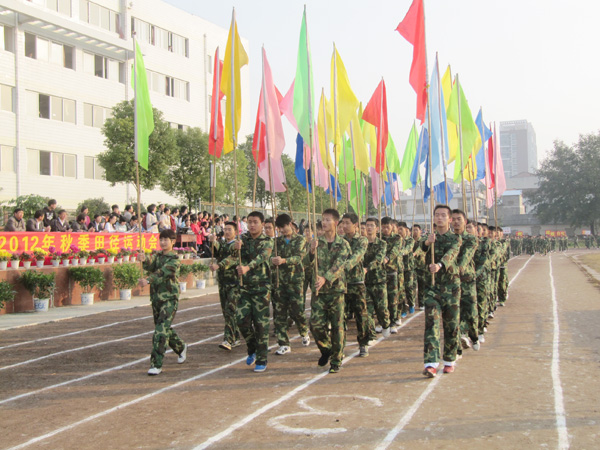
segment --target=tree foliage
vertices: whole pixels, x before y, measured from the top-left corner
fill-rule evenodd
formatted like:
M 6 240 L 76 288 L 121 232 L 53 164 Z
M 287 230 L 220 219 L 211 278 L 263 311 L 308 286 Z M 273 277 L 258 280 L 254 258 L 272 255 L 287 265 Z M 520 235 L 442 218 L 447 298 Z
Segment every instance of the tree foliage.
M 46 207 L 50 198 L 34 194 L 30 194 L 28 195 L 22 195 L 18 197 L 7 202 L 7 206 L 13 209 L 19 208 L 23 209 L 25 218 L 32 218 L 37 210 L 41 210 Z
M 595 235 L 595 223 L 600 217 L 600 149 L 600 133 L 596 134 L 580 135 L 578 142 L 571 147 L 560 141 L 554 141 L 554 147 L 550 155 L 542 162 L 537 174 L 539 178 L 539 189 L 525 195 L 528 201 L 534 207 L 534 211 L 542 221 L 553 223 L 561 222 L 570 224 L 574 226 L 588 226 Z
M 97 214 L 103 214 L 104 212 L 111 211 L 110 206 L 103 197 L 99 198 L 94 198 L 86 199 L 81 202 L 77 205 L 77 211 L 76 209 L 77 214 L 80 212 L 82 207 L 85 206 L 88 208 L 89 212 L 88 214 L 91 219 Z
M 113 108 L 113 116 L 106 121 L 102 129 L 105 139 L 106 151 L 98 155 L 99 162 L 105 171 L 105 177 L 113 186 L 118 183 L 136 183 L 136 166 L 134 160 L 134 132 L 133 101 L 122 101 Z M 176 142 L 174 134 L 168 123 L 162 119 L 162 112 L 153 108 L 154 120 L 154 130 L 149 138 L 149 171 L 140 168 L 139 174 L 140 178 L 140 184 L 143 189 L 154 189 L 164 179 L 169 167 L 174 163 L 176 154 Z

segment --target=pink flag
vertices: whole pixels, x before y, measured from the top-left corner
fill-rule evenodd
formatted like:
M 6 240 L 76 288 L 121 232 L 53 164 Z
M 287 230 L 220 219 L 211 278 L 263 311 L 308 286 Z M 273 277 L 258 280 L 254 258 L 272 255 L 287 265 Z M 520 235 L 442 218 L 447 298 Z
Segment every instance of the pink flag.
M 505 175 L 501 153 L 500 148 L 497 137 L 496 126 L 494 122 L 494 133 L 493 137 L 494 141 L 495 157 L 495 171 L 494 169 L 497 195 L 498 199 L 506 190 L 506 184 Z
M 382 196 L 380 192 L 380 175 L 376 171 L 374 167 L 369 168 L 371 178 L 372 190 L 372 195 L 374 207 L 377 208 L 379 204 L 380 200 Z
M 294 88 L 295 80 L 293 80 L 291 86 L 285 96 L 281 100 L 279 106 L 281 112 L 288 120 L 293 127 L 298 133 L 298 126 L 294 115 L 293 114 L 293 110 Z
M 314 129 L 316 134 L 313 136 L 315 152 L 315 182 L 316 186 L 322 187 L 324 190 L 329 188 L 330 179 L 329 174 L 324 165 L 322 160 L 319 146 L 319 142 L 318 129 L 315 124 Z

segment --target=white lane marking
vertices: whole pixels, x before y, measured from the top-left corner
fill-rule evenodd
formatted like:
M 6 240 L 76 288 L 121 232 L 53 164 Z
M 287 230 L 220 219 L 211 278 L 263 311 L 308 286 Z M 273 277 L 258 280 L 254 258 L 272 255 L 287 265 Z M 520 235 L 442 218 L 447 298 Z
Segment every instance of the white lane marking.
M 85 346 L 75 348 L 61 351 L 24 361 L 3 367 L 0 367 L 0 371 L 9 369 L 20 366 L 25 365 L 56 356 L 97 347 L 136 338 L 154 333 L 154 330 L 117 339 L 107 341 L 99 342 Z M 173 328 L 183 325 L 211 318 L 222 317 L 222 314 L 214 314 L 216 315 L 211 315 L 193 319 L 175 324 Z
M 221 371 L 227 368 L 245 361 L 247 357 L 243 357 L 206 372 L 204 372 L 193 377 L 185 379 L 130 401 L 119 404 L 107 410 L 100 412 L 74 423 L 59 428 L 53 431 L 37 437 L 16 446 L 12 447 L 6 450 L 18 450 L 47 439 L 66 431 L 72 430 L 80 425 L 87 423 L 125 408 L 136 404 L 181 386 L 213 374 Z M 294 336 L 290 341 L 298 339 L 300 336 Z M 272 345 L 269 349 L 273 349 L 279 345 Z
M 146 316 L 123 321 L 115 322 L 104 325 L 72 332 L 67 333 L 59 335 L 36 339 L 34 340 L 26 341 L 8 345 L 0 347 L 0 351 L 1 350 L 24 345 L 45 341 L 71 336 L 88 332 L 111 327 L 127 323 L 148 319 L 152 319 L 153 315 Z M 204 305 L 178 310 L 178 313 L 188 312 L 187 311 L 205 308 L 220 305 L 219 303 L 211 303 L 213 304 Z
M 194 448 L 194 450 L 199 450 L 204 449 L 228 436 L 238 429 L 244 426 L 253 420 L 266 412 L 291 398 L 295 395 L 321 379 L 329 372 L 325 371 L 307 381 L 286 394 L 257 410 L 251 414 L 233 424 L 223 431 L 213 436 Z M 404 321 L 400 327 L 403 327 L 409 323 L 423 312 L 419 312 L 406 321 Z M 356 352 L 342 360 L 344 365 L 360 353 Z M 375 345 L 382 341 L 384 338 L 380 336 Z
M 433 391 L 438 384 L 442 377 L 438 375 L 428 386 L 411 406 L 396 425 L 385 437 L 382 441 L 376 448 L 376 450 L 386 450 L 398 435 L 410 421 L 414 415 L 427 398 Z M 533 257 L 532 254 L 513 278 L 509 281 L 509 286 L 513 283 L 529 263 Z
M 552 255 L 549 256 L 549 267 L 550 283 L 552 298 L 553 326 L 553 336 L 552 359 L 551 371 L 554 395 L 554 405 L 556 420 L 556 424 L 558 435 L 558 448 L 562 450 L 569 448 L 569 440 L 563 396 L 563 391 L 560 376 L 560 359 L 559 355 L 560 333 L 558 311 L 558 305 L 556 295 L 555 283 L 553 275 L 552 260 Z
M 146 357 L 142 358 L 117 366 L 112 367 L 101 371 L 96 372 L 77 378 L 52 385 L 32 391 L 26 392 L 22 394 L 12 397 L 6 399 L 0 400 L 0 405 L 21 399 L 44 392 L 46 391 L 89 379 L 115 371 L 119 370 L 141 363 L 150 361 L 147 355 Z M 188 344 L 188 347 L 198 345 L 223 336 L 223 333 L 222 333 Z M 168 349 L 166 354 L 172 353 L 173 349 Z
M 283 420 L 294 417 L 295 418 L 309 416 L 336 416 L 340 414 L 346 414 L 350 412 L 346 410 L 340 411 L 330 411 L 323 409 L 310 406 L 308 402 L 312 400 L 319 399 L 339 398 L 344 397 L 354 400 L 358 399 L 370 402 L 378 407 L 384 406 L 379 398 L 351 394 L 339 395 L 335 395 L 310 396 L 299 400 L 296 405 L 306 410 L 300 412 L 281 415 L 270 419 L 267 424 L 278 431 L 289 434 L 322 436 L 325 435 L 345 432 L 348 430 L 342 427 L 338 428 L 311 428 L 291 427 L 281 423 Z

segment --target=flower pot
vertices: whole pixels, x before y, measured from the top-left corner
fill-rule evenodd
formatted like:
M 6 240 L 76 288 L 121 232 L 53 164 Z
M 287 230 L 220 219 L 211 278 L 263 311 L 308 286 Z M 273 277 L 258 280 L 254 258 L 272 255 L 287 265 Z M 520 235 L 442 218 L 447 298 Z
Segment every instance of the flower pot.
M 123 261 L 125 262 L 129 262 L 130 260 L 130 255 L 126 255 L 124 256 L 123 257 Z
M 187 282 L 179 282 L 180 292 L 185 292 L 187 289 Z
M 114 262 L 115 257 L 113 256 L 109 256 L 107 259 L 107 261 L 109 264 L 113 264 Z
M 183 260 L 184 256 L 185 255 L 181 254 L 179 256 L 178 254 L 178 259 L 181 260 Z
M 98 258 L 99 265 L 100 264 L 104 264 L 106 260 L 106 258 L 105 257 L 102 257 Z
M 69 266 L 69 260 L 67 259 L 63 259 L 62 262 L 63 266 Z
M 83 265 L 87 265 L 87 260 L 88 262 L 87 258 L 80 258 L 79 260 L 79 264 L 83 266 Z
M 118 264 L 122 264 L 123 262 L 123 258 L 117 258 L 117 262 Z
M 88 261 L 86 262 L 90 265 L 94 265 L 96 261 L 95 260 L 93 257 L 90 257 Z
M 189 258 L 190 260 L 190 254 L 185 254 L 184 257 L 184 259 L 188 260 Z
M 31 266 L 31 261 L 23 261 L 23 266 L 25 269 L 29 269 Z
M 135 256 L 131 256 L 130 258 L 130 262 L 135 262 L 137 261 L 137 257 Z
M 19 267 L 20 262 L 17 260 L 18 261 L 11 260 L 10 263 L 10 268 L 14 270 L 17 270 Z
M 34 304 L 34 310 L 37 312 L 47 312 L 49 307 L 49 298 L 41 299 L 33 298 Z
M 196 282 L 196 288 L 200 289 L 204 289 L 206 286 L 206 280 L 204 279 L 197 279 Z
M 36 264 L 37 268 L 43 268 L 44 266 L 44 262 L 46 261 L 42 260 L 36 260 Z
M 6 270 L 8 266 L 8 261 L 0 261 L 0 270 Z
M 51 263 L 53 267 L 58 267 L 60 263 L 60 260 L 56 259 L 52 259 L 54 260 L 51 260 Z
M 71 260 L 71 264 L 74 266 L 78 266 L 79 264 L 79 258 L 74 258 Z
M 120 300 L 131 300 L 131 294 L 132 290 L 130 289 L 121 289 L 120 292 Z
M 84 305 L 92 305 L 94 302 L 94 293 L 82 293 L 81 296 L 81 304 Z

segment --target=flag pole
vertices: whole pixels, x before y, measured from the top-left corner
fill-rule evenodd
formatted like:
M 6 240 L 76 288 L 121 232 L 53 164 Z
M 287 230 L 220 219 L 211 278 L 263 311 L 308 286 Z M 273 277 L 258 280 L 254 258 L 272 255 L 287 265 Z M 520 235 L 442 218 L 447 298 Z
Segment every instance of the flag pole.
M 252 151 L 254 156 L 255 161 L 254 180 L 252 206 L 253 211 L 255 207 L 255 200 L 256 196 L 257 184 L 258 161 L 260 150 L 261 135 L 261 131 L 262 127 L 261 128 L 260 123 L 259 121 L 258 132 L 258 139 L 256 144 L 257 148 L 256 152 L 255 154 L 253 149 Z
M 358 209 L 357 214 L 359 218 L 360 223 L 361 211 L 361 199 L 359 195 L 358 186 L 358 180 L 356 166 L 356 158 L 354 142 L 354 138 L 353 125 L 351 120 L 350 125 L 350 136 L 352 152 L 353 161 L 354 169 L 354 176 L 355 188 L 357 199 L 356 204 Z
M 498 228 L 497 211 L 497 182 L 498 178 L 497 169 L 497 152 L 498 154 L 496 135 L 496 123 L 494 122 L 494 159 L 494 171 L 495 175 L 494 192 L 494 211 L 495 227 Z
M 219 47 L 217 47 L 215 55 L 215 64 L 217 68 L 215 76 L 216 76 L 218 89 L 217 94 L 213 100 L 213 115 L 215 119 L 212 132 L 215 144 L 212 161 L 213 174 L 210 174 L 211 178 L 210 182 L 212 185 L 211 194 L 212 192 L 212 198 L 211 200 L 212 204 L 211 219 L 210 223 L 214 232 L 214 220 L 216 205 L 215 206 L 216 198 L 216 182 L 217 178 L 216 171 L 216 154 L 218 150 L 216 146 L 218 139 L 218 122 L 220 103 L 219 98 L 220 84 L 221 80 L 220 79 L 221 75 L 220 64 Z M 214 240 L 211 244 L 211 265 L 214 264 Z
M 135 31 L 133 34 L 133 56 L 134 62 L 133 66 L 134 74 L 134 103 L 133 107 L 134 115 L 134 153 L 136 165 L 136 182 L 137 204 L 138 230 L 139 246 L 141 251 L 144 252 L 142 241 L 142 231 L 141 208 L 141 191 L 139 175 L 139 169 L 138 144 L 139 146 L 138 137 L 138 128 L 137 105 L 137 72 L 136 49 L 137 44 Z
M 458 105 L 459 127 L 459 147 L 461 171 L 461 186 L 463 209 L 466 215 L 467 213 L 467 209 L 466 190 L 464 180 L 464 167 L 465 165 L 463 159 L 463 149 L 462 128 L 461 105 L 461 87 L 459 81 L 459 76 L 457 72 L 455 80 L 458 91 Z
M 341 153 L 343 158 L 344 170 L 344 180 L 346 195 L 346 213 L 349 213 L 350 189 L 350 185 L 347 180 L 348 178 L 347 172 L 347 168 L 346 155 L 345 156 L 346 150 L 345 145 L 343 145 L 342 151 Z
M 441 102 L 442 94 L 441 82 L 440 78 L 438 56 L 438 52 L 436 52 L 436 68 L 438 87 L 439 111 L 440 122 L 441 138 L 441 153 L 443 169 L 444 181 L 444 186 L 445 202 L 447 206 L 449 204 L 448 195 L 448 188 L 446 168 L 445 153 L 446 144 L 444 138 L 444 134 L 443 132 L 444 126 L 442 118 L 442 106 Z
M 380 158 L 378 162 L 380 170 L 379 177 L 380 184 L 379 199 L 379 236 L 382 240 L 381 219 L 381 207 L 382 199 L 384 203 L 387 217 L 387 203 L 385 197 L 384 184 L 383 179 L 384 169 L 384 162 L 383 157 L 385 153 L 385 149 L 383 149 L 383 142 L 382 138 L 383 136 L 381 128 L 382 128 L 381 123 L 383 119 L 383 88 L 382 86 L 380 97 L 380 119 L 379 126 L 377 130 L 378 139 L 378 143 L 377 145 L 381 152 L 376 152 L 376 157 Z M 376 173 L 378 168 L 375 168 Z M 376 165 L 377 167 L 377 160 Z
M 419 174 L 420 167 L 421 149 L 421 145 L 420 147 L 419 143 L 417 139 L 417 144 L 418 148 L 417 153 L 417 160 L 416 158 L 417 166 L 417 170 L 415 184 L 412 188 L 414 189 L 413 212 L 412 216 L 413 222 L 413 226 L 415 222 L 417 198 L 417 188 L 419 184 L 420 172 Z M 413 120 L 413 127 L 415 126 L 415 122 Z
M 324 129 L 325 148 L 324 151 L 326 156 L 326 160 L 325 162 L 327 166 L 327 180 L 329 188 L 330 200 L 330 207 L 334 208 L 333 207 L 334 203 L 333 202 L 333 191 L 331 187 L 331 182 L 329 160 L 330 162 L 329 153 L 329 144 L 327 132 L 327 121 L 324 88 L 322 88 L 323 107 Z M 335 192 L 336 197 L 338 192 Z
M 337 98 L 337 63 L 335 41 L 333 44 L 334 49 L 333 58 L 333 91 L 332 95 L 334 104 L 334 136 L 333 140 L 334 144 L 333 150 L 335 178 L 334 179 L 334 188 L 335 192 L 334 197 L 334 206 L 337 210 L 337 197 L 338 175 L 338 167 L 337 169 L 338 161 L 337 147 L 338 127 Z

